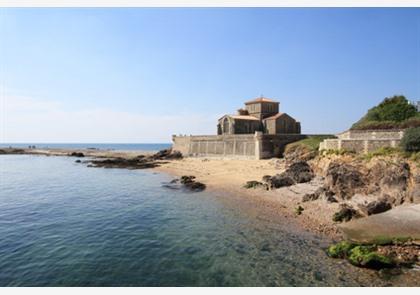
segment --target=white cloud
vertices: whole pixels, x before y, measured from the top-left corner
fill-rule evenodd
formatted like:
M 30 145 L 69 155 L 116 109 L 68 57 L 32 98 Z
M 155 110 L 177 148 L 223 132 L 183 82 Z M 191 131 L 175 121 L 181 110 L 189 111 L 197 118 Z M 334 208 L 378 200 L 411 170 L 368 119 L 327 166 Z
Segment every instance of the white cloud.
M 162 116 L 158 114 L 142 114 L 131 112 L 124 112 L 101 108 L 81 110 L 67 110 L 58 102 L 6 94 L 2 94 L 0 104 L 0 142 L 88 142 L 92 143 L 101 142 L 139 143 L 144 142 L 171 142 L 171 134 L 215 134 L 218 115 L 189 114 L 178 114 Z

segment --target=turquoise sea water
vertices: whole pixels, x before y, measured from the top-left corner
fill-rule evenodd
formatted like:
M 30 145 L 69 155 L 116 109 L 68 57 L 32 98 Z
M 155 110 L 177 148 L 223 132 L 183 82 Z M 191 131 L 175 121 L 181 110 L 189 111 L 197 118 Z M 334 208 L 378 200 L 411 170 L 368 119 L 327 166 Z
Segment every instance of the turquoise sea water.
M 82 149 L 93 148 L 103 150 L 117 150 L 130 151 L 134 150 L 139 151 L 157 151 L 168 148 L 172 145 L 169 143 L 148 143 L 128 144 L 120 143 L 116 144 L 104 143 L 0 143 L 0 148 L 10 147 L 21 148 L 26 148 L 29 146 L 35 146 L 38 148 L 52 148 L 75 149 Z
M 73 158 L 18 155 L 2 155 L 0 159 L 0 286 L 345 286 L 401 284 L 401 281 L 391 282 L 382 280 L 375 272 L 355 268 L 344 261 L 330 259 L 324 253 L 324 249 L 330 242 L 303 231 L 290 223 L 287 219 L 267 218 L 263 212 L 252 210 L 220 194 L 207 192 L 191 193 L 163 188 L 162 184 L 173 179 L 169 175 L 156 173 L 152 170 L 137 170 L 88 168 L 83 164 L 76 164 Z

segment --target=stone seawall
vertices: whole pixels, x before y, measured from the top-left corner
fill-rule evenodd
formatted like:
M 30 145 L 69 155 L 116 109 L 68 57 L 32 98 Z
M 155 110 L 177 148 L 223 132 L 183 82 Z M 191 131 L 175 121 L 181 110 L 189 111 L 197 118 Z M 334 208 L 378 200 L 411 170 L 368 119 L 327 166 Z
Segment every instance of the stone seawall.
M 366 153 L 371 152 L 380 148 L 387 147 L 398 147 L 404 134 L 404 130 L 350 130 L 337 135 L 339 136 L 337 139 L 327 139 L 320 143 L 319 150 L 344 150 L 353 151 L 359 153 Z
M 210 156 L 214 156 L 234 158 L 246 158 L 259 159 L 268 158 L 281 155 L 286 144 L 305 138 L 305 135 L 295 134 L 265 135 L 260 132 L 253 134 L 223 135 L 193 136 L 173 136 L 173 149 L 179 151 L 185 156 L 193 156 L 197 157 Z

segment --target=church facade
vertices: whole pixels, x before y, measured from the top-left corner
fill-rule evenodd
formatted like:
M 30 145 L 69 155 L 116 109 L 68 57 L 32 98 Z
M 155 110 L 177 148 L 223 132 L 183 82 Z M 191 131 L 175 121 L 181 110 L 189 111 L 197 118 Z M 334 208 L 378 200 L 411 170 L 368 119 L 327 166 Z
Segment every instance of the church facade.
M 265 134 L 275 135 L 280 134 L 301 134 L 301 128 L 300 123 L 286 113 L 279 112 L 279 102 L 263 97 L 261 97 L 250 101 L 245 102 L 245 109 L 239 109 L 237 115 L 225 115 L 218 120 L 217 131 L 217 135 L 249 134 L 253 134 L 256 132 L 261 132 Z

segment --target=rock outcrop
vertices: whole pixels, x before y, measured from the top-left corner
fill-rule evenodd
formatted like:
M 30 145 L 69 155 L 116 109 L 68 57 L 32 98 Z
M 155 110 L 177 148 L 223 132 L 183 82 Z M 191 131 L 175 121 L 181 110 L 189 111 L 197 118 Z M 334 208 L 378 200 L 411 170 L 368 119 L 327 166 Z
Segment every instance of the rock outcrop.
M 279 188 L 296 184 L 301 183 L 305 183 L 310 181 L 314 178 L 314 174 L 310 166 L 307 162 L 299 161 L 301 162 L 296 162 L 289 166 L 283 173 L 272 176 L 273 177 L 265 176 L 263 177 L 263 181 L 265 181 L 268 187 L 272 189 Z
M 336 162 L 332 162 L 329 166 L 326 173 L 325 182 L 326 187 L 337 197 L 342 200 L 350 199 L 353 195 L 365 185 L 365 182 L 362 174 L 356 167 L 349 164 L 341 164 Z
M 162 186 L 171 189 L 183 189 L 192 192 L 198 192 L 202 191 L 206 189 L 206 185 L 203 183 L 199 182 L 195 180 L 197 178 L 194 176 L 189 176 L 185 175 L 178 179 L 176 179 L 172 180 L 169 184 L 165 184 Z
M 97 159 L 89 161 L 90 164 L 89 167 L 119 168 L 132 169 L 142 169 L 158 167 L 159 165 L 164 163 L 164 160 L 182 159 L 182 155 L 180 152 L 169 149 L 167 150 L 162 150 L 155 154 L 148 156 L 142 155 L 132 158 L 120 158 L 122 157 L 103 159 Z

